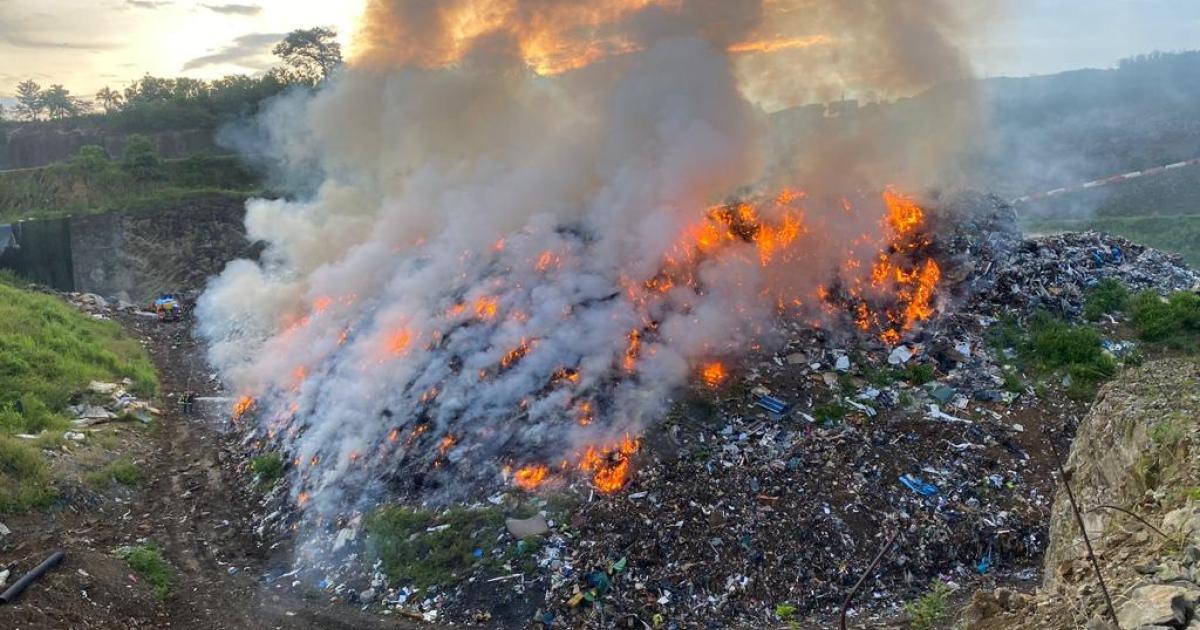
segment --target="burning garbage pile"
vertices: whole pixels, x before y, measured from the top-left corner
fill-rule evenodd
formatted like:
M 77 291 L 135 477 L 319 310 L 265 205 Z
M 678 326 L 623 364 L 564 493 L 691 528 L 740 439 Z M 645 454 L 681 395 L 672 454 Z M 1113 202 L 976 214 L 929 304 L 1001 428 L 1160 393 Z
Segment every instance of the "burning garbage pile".
M 1025 240 L 1017 232 L 1011 210 L 991 197 L 963 196 L 922 214 L 917 248 L 891 243 L 872 266 L 903 265 L 896 282 L 930 265 L 939 270 L 928 317 L 906 328 L 905 314 L 921 306 L 921 284 L 899 285 L 890 304 L 864 298 L 870 280 L 820 284 L 820 319 L 805 319 L 776 298 L 772 327 L 760 347 L 739 354 L 711 355 L 689 367 L 691 393 L 674 389 L 666 397 L 665 421 L 556 465 L 546 460 L 501 465 L 496 480 L 478 495 L 501 507 L 532 502 L 543 507 L 545 530 L 532 572 L 521 572 L 518 583 L 462 581 L 423 593 L 395 585 L 359 557 L 362 517 L 358 511 L 325 521 L 326 535 L 305 552 L 306 579 L 351 601 L 366 599 L 433 618 L 484 619 L 491 612 L 472 603 L 481 587 L 502 607 L 512 605 L 550 626 L 604 625 L 600 616 L 629 615 L 682 627 L 719 619 L 729 623 L 769 623 L 781 601 L 805 614 L 831 617 L 888 532 L 899 529 L 898 544 L 851 612 L 852 616 L 888 614 L 935 577 L 962 585 L 985 576 L 1033 581 L 1045 540 L 1045 520 L 1054 488 L 1042 432 L 1071 430 L 1084 407 L 1006 383 L 1008 357 L 987 338 L 1000 318 L 1050 310 L 1077 319 L 1087 288 L 1103 278 L 1115 277 L 1134 287 L 1166 291 L 1196 287 L 1200 277 L 1174 257 L 1102 234 L 1066 235 Z M 264 538 L 286 536 L 309 499 L 290 500 L 281 484 L 265 503 Z M 737 242 L 745 232 L 734 205 L 711 210 L 707 221 L 728 228 L 720 237 L 694 243 Z M 460 439 L 434 435 L 422 443 L 434 453 L 422 475 L 446 471 Z M 251 422 L 257 402 L 245 397 L 237 411 L 252 450 L 269 443 Z M 603 407 L 583 407 L 570 421 L 581 429 L 603 422 Z M 647 295 L 666 282 L 689 283 L 676 267 L 640 284 Z M 564 514 L 542 499 L 565 494 L 583 498 L 583 506 Z M 551 373 L 546 388 L 582 382 L 582 368 Z M 626 349 L 656 342 L 653 327 L 628 335 Z M 616 375 L 641 354 L 624 352 L 612 357 Z M 762 266 L 762 248 L 749 238 L 747 252 Z M 889 224 L 896 215 L 895 198 L 882 217 Z
M 628 482 L 641 431 L 664 413 L 679 374 L 702 370 L 714 387 L 725 379 L 722 364 L 712 357 L 737 356 L 775 334 L 773 321 L 792 320 L 850 330 L 891 343 L 931 316 L 941 269 L 926 251 L 931 244 L 924 213 L 914 200 L 891 189 L 861 209 L 843 199 L 840 213 L 869 215 L 861 224 L 878 228 L 878 237 L 866 231 L 845 247 L 843 262 L 828 266 L 828 283 L 809 286 L 793 277 L 795 267 L 826 265 L 824 249 L 811 245 L 824 228 L 808 220 L 803 193 L 785 192 L 757 205 L 743 201 L 711 208 L 697 224 L 685 226 L 653 272 L 640 278 L 589 268 L 588 238 L 559 228 L 535 235 L 518 233 L 498 242 L 483 256 L 465 253 L 458 259 L 459 278 L 432 301 L 440 307 L 423 318 L 390 316 L 383 331 L 345 322 L 324 342 L 307 338 L 326 319 L 359 306 L 355 296 L 317 297 L 308 313 L 282 331 L 272 345 L 327 344 L 310 356 L 315 366 L 299 364 L 281 381 L 240 397 L 233 420 L 251 419 L 248 438 L 261 448 L 288 452 L 297 475 L 294 501 L 306 505 L 314 493 L 343 494 L 357 490 L 360 495 L 318 511 L 325 516 L 383 497 L 458 502 L 512 486 L 529 492 L 586 477 L 599 492 L 616 492 Z M 339 371 L 394 373 L 394 386 L 378 398 L 377 409 L 354 409 L 375 417 L 355 448 L 330 449 L 329 439 L 312 440 L 314 407 L 346 386 Z M 580 327 L 596 324 L 594 352 L 579 344 Z M 683 328 L 698 324 L 705 330 L 722 330 L 722 337 L 691 338 Z M 709 301 L 734 308 L 716 311 Z

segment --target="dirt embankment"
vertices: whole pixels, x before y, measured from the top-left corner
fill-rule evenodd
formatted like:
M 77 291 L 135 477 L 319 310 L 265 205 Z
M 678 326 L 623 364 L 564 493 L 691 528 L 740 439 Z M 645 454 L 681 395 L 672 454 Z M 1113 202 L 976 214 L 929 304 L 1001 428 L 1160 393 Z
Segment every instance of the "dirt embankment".
M 1061 482 L 1050 526 L 1050 544 L 1046 554 L 1043 587 L 1032 597 L 1000 589 L 993 593 L 978 592 L 965 614 L 969 630 L 1064 630 L 1084 627 L 1098 629 L 1200 629 L 1200 451 L 1200 363 L 1193 359 L 1172 359 L 1153 362 L 1126 372 L 1103 389 L 1091 411 L 1080 426 L 1067 465 L 1075 498 L 1120 623 L 1111 626 L 1104 596 L 1086 552 L 1086 545 Z
M 130 493 L 103 495 L 67 493 L 67 499 L 54 510 L 4 520 L 13 533 L 0 540 L 4 560 L 19 573 L 33 567 L 55 549 L 66 550 L 65 562 L 32 587 L 16 604 L 0 607 L 0 626 L 21 630 L 72 628 L 103 629 L 150 628 L 243 629 L 282 628 L 406 628 L 408 623 L 400 619 L 374 616 L 343 605 L 332 605 L 324 597 L 302 598 L 288 588 L 291 578 L 283 576 L 291 550 L 259 548 L 247 517 L 259 496 L 245 473 L 230 456 L 216 420 L 199 415 L 182 416 L 173 404 L 164 404 L 165 416 L 142 442 L 130 444 L 130 456 L 141 463 L 145 481 Z M 187 387 L 204 396 L 219 395 L 203 368 L 202 353 L 185 324 L 162 325 L 151 319 L 127 314 L 122 322 L 147 345 L 160 371 L 167 402 Z M 156 543 L 177 572 L 170 594 L 160 601 L 112 550 L 145 540 Z

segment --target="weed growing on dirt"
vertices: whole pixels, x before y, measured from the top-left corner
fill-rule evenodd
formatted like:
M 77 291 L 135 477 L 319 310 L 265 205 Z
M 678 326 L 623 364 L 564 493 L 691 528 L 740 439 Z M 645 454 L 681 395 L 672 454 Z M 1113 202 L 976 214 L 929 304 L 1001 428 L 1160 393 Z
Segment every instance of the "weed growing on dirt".
M 169 595 L 174 579 L 174 569 L 153 544 L 147 544 L 130 547 L 123 547 L 117 550 L 117 555 L 126 561 L 130 568 L 148 584 L 152 587 L 154 593 L 159 599 L 164 599 Z
M 1072 398 L 1087 399 L 1094 395 L 1097 385 L 1114 374 L 1116 369 L 1115 361 L 1103 353 L 1102 338 L 1099 332 L 1088 326 L 1075 326 L 1041 313 L 1031 322 L 1029 339 L 1023 350 L 1038 370 L 1045 373 L 1065 372 L 1070 378 L 1068 393 Z
M 258 477 L 258 482 L 263 486 L 271 486 L 276 481 L 282 477 L 284 470 L 284 462 L 281 454 L 277 452 L 271 452 L 256 456 L 251 459 L 250 466 L 251 471 Z
M 1122 283 L 1117 280 L 1109 278 L 1101 281 L 1087 292 L 1083 313 L 1084 317 L 1089 321 L 1098 321 L 1104 314 L 1120 312 L 1124 310 L 1129 300 L 1129 291 Z
M 490 559 L 488 551 L 503 528 L 504 520 L 500 512 L 493 509 L 454 508 L 444 513 L 412 509 L 400 506 L 386 506 L 369 515 L 365 523 L 368 556 L 381 561 L 384 572 L 394 584 L 411 584 L 419 589 L 448 582 L 465 571 Z M 476 548 L 482 551 L 481 557 L 476 555 Z
M 946 584 L 940 581 L 933 581 L 929 591 L 913 602 L 905 604 L 904 608 L 910 618 L 910 627 L 914 630 L 931 630 L 947 619 L 948 613 L 948 600 L 951 590 Z
M 45 507 L 57 499 L 57 492 L 49 483 L 47 466 L 38 451 L 34 448 L 18 439 L 0 435 L 0 513 L 20 513 L 35 507 Z
M 1200 296 L 1189 292 L 1174 292 L 1166 300 L 1150 290 L 1137 295 L 1130 304 L 1130 312 L 1133 325 L 1141 339 L 1151 342 L 1161 342 L 1173 348 L 1194 351 L 1196 347 L 1196 336 L 1200 331 Z
M 90 319 L 57 298 L 25 290 L 16 275 L 0 272 L 0 512 L 23 511 L 51 503 L 57 495 L 39 448 L 60 446 L 63 432 L 71 426 L 65 410 L 90 381 L 113 381 L 128 377 L 133 382 L 132 391 L 145 399 L 155 396 L 159 387 L 157 375 L 142 346 L 113 322 Z M 136 470 L 123 466 L 107 471 L 108 478 L 125 484 L 135 479 Z M 31 444 L 11 437 L 20 434 L 41 436 Z
M 85 482 L 90 486 L 97 489 L 105 489 L 115 482 L 126 486 L 134 486 L 141 482 L 142 476 L 140 469 L 131 461 L 127 459 L 120 459 L 109 464 L 98 470 L 88 473 L 84 478 Z

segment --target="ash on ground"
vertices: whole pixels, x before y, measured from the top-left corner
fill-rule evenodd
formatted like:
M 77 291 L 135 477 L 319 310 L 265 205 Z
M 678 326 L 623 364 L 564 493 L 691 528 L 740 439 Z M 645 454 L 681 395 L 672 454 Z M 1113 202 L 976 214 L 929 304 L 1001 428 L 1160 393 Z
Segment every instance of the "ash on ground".
M 1068 395 L 1076 384 L 1058 377 L 1037 387 L 1016 365 L 1016 351 L 999 331 L 1022 327 L 1043 311 L 1072 323 L 1080 319 L 1088 289 L 1111 277 L 1136 290 L 1196 290 L 1200 277 L 1177 257 L 1098 232 L 1022 239 L 1010 208 L 990 197 L 972 196 L 953 201 L 954 213 L 934 214 L 935 251 L 943 270 L 940 315 L 895 347 L 858 335 L 787 321 L 779 326 L 785 343 L 727 364 L 727 378 L 680 393 L 669 416 L 645 437 L 632 483 L 618 493 L 601 496 L 582 482 L 528 494 L 515 490 L 482 500 L 477 509 L 534 518 L 469 530 L 476 559 L 435 586 L 417 589 L 402 575 L 385 576 L 360 513 L 329 524 L 317 547 L 297 550 L 300 568 L 267 577 L 388 614 L 493 627 L 687 628 L 772 627 L 790 619 L 808 619 L 817 627 L 833 626 L 844 598 L 890 536 L 897 537 L 848 610 L 851 625 L 878 627 L 938 578 L 957 588 L 984 582 L 1035 586 L 1055 485 L 1048 439 L 1065 447 L 1088 405 Z M 259 531 L 265 544 L 286 551 L 298 521 L 281 482 L 264 498 Z M 1113 328 L 1104 348 L 1119 363 L 1136 351 Z M 433 523 L 411 538 L 441 534 L 446 526 Z

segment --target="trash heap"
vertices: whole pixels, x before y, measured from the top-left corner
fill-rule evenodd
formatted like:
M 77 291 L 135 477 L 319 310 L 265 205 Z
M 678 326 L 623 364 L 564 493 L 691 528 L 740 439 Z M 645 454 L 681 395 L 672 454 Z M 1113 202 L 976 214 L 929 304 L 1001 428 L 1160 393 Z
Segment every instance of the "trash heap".
M 79 402 L 67 408 L 67 412 L 73 419 L 73 424 L 77 427 L 86 428 L 110 422 L 125 420 L 135 420 L 145 424 L 152 422 L 155 417 L 159 416 L 163 413 L 150 403 L 140 399 L 126 390 L 133 385 L 133 381 L 127 378 L 118 383 L 91 382 Z
M 979 580 L 1031 581 L 1037 578 L 1055 486 L 1048 439 L 1068 440 L 1087 405 L 1010 379 L 1012 350 L 989 344 L 989 330 L 1006 317 L 1022 320 L 1042 310 L 1077 321 L 1088 289 L 1104 278 L 1115 278 L 1137 290 L 1178 291 L 1200 287 L 1200 277 L 1175 256 L 1090 231 L 1024 240 L 1010 208 L 993 197 L 974 195 L 947 202 L 955 211 L 933 214 L 934 250 L 944 273 L 939 316 L 892 347 L 839 324 L 818 328 L 796 321 L 779 323 L 781 344 L 728 364 L 729 378 L 715 387 L 699 378 L 690 391 L 680 392 L 668 417 L 646 436 L 631 485 L 614 495 L 601 495 L 582 485 L 559 486 L 533 496 L 514 490 L 480 501 L 483 508 L 506 510 L 531 504 L 541 510 L 531 568 L 511 562 L 458 575 L 455 582 L 424 590 L 388 581 L 377 566 L 369 566 L 359 514 L 329 525 L 326 547 L 306 550 L 299 570 L 273 577 L 331 597 L 427 620 L 476 622 L 497 626 L 683 628 L 763 627 L 805 617 L 834 625 L 844 598 L 891 535 L 897 539 L 847 611 L 853 626 L 889 617 L 937 578 L 956 588 Z M 286 545 L 291 517 L 282 484 L 263 499 L 260 533 L 268 546 Z M 510 529 L 497 531 L 491 548 L 481 545 L 476 557 L 498 557 L 527 537 Z

